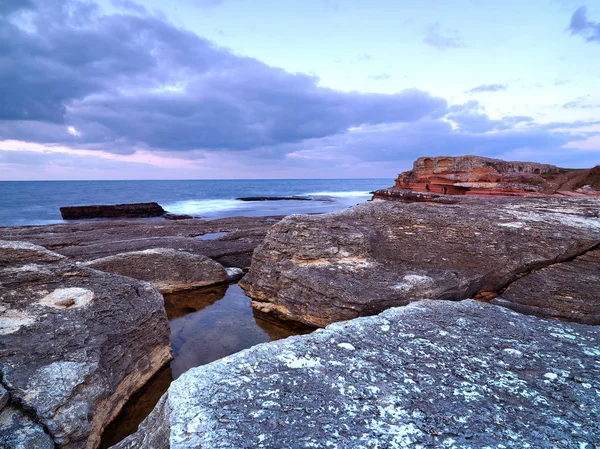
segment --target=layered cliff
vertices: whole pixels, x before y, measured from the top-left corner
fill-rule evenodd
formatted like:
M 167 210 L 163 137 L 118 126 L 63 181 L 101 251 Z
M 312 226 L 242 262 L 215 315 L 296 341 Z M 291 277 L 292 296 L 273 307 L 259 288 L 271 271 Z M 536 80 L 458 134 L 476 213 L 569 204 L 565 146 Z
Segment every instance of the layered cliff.
M 407 191 L 423 193 L 417 199 L 423 199 L 430 195 L 505 196 L 553 195 L 562 196 L 577 196 L 600 195 L 594 187 L 595 171 L 600 171 L 600 168 L 576 170 L 561 168 L 553 165 L 530 162 L 512 162 L 476 156 L 469 155 L 457 157 L 423 157 L 416 160 L 412 170 L 399 174 L 394 187 L 376 192 L 375 197 L 385 199 L 399 199 L 414 200 L 411 195 L 407 195 Z

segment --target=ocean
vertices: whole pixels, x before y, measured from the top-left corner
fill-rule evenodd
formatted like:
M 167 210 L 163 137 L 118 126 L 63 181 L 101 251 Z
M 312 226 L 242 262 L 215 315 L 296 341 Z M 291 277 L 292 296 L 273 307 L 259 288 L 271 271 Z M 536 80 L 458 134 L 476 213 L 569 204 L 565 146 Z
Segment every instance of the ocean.
M 291 180 L 175 180 L 153 181 L 0 181 L 0 226 L 35 225 L 63 223 L 59 209 L 63 206 L 149 202 L 155 201 L 170 213 L 187 214 L 207 219 L 214 219 L 235 216 L 257 216 L 328 212 L 343 209 L 370 199 L 372 191 L 393 185 L 393 179 L 295 179 Z M 267 201 L 240 201 L 235 198 L 256 196 L 267 197 L 282 197 L 297 196 L 308 197 L 311 201 L 293 200 Z

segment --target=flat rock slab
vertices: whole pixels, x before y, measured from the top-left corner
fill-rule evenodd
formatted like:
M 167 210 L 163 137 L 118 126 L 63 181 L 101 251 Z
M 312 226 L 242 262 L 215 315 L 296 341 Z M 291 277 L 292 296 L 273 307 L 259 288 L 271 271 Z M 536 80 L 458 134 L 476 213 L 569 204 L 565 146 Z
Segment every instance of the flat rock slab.
M 217 262 L 205 256 L 168 248 L 156 248 L 146 250 L 119 254 L 83 263 L 84 266 L 137 279 L 151 282 L 163 294 L 201 287 L 228 281 L 229 277 L 225 268 Z
M 2 412 L 0 420 L 0 441 L 11 441 L 16 428 L 23 428 L 26 434 L 49 435 L 60 448 L 95 448 L 99 443 L 102 430 L 118 413 L 128 398 L 171 358 L 170 334 L 162 296 L 148 283 L 75 265 L 67 261 L 64 257 L 32 244 L 0 241 L 0 368 L 3 386 L 9 393 L 10 403 L 19 407 Z M 25 417 L 19 410 L 27 410 Z
M 589 324 L 600 325 L 600 250 L 595 250 L 578 257 L 572 261 L 552 265 L 534 272 L 512 283 L 499 297 L 492 299 L 492 303 L 502 305 L 523 313 L 545 316 Z
M 260 345 L 210 364 L 190 370 L 177 379 L 138 431 L 115 447 L 120 449 L 159 448 L 417 448 L 436 447 L 459 448 L 595 448 L 600 441 L 600 328 L 527 316 L 496 306 L 468 300 L 460 302 L 425 301 L 389 310 L 379 315 L 331 325 L 310 335 Z
M 282 217 L 233 217 L 208 221 L 195 219 L 150 221 L 144 222 L 120 221 L 105 221 L 72 223 L 40 226 L 0 227 L 0 239 L 31 242 L 78 261 L 88 261 L 122 253 L 158 248 L 171 248 L 209 257 L 228 267 L 249 267 L 253 250 L 262 240 L 271 226 Z M 227 234 L 215 240 L 201 240 L 201 235 L 223 232 Z
M 102 218 L 134 218 L 157 217 L 163 215 L 166 211 L 156 202 L 148 203 L 135 203 L 127 204 L 105 205 L 69 206 L 59 208 L 62 218 L 68 220 L 79 219 Z
M 253 305 L 256 309 L 315 326 L 324 326 L 330 323 L 378 313 L 390 307 L 405 305 L 412 301 L 423 299 L 439 299 L 458 300 L 472 297 L 480 291 L 498 292 L 526 273 L 551 264 L 568 260 L 600 244 L 600 200 L 547 198 L 466 198 L 454 204 L 407 203 L 387 201 L 373 201 L 340 212 L 315 216 L 298 215 L 287 217 L 273 227 L 261 245 L 255 250 L 250 270 L 240 284 L 253 299 Z M 569 308 L 571 304 L 554 305 Z

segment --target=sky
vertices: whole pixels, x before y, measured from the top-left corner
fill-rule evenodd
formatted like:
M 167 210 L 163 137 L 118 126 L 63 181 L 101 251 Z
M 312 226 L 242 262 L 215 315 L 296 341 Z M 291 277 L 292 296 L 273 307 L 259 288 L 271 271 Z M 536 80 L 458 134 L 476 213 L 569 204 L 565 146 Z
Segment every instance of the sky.
M 316 178 L 393 178 L 420 156 L 472 154 L 508 160 L 544 162 L 574 168 L 600 165 L 600 3 L 595 0 L 351 0 L 143 0 L 0 0 L 0 180 Z

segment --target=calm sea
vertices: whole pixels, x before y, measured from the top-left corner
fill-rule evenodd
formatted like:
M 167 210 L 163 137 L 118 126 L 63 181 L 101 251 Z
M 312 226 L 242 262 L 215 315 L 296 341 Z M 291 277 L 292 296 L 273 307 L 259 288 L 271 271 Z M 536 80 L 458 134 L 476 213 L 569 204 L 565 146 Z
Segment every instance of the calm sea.
M 371 191 L 393 185 L 393 179 L 331 179 L 297 180 L 208 180 L 124 181 L 0 181 L 0 226 L 52 224 L 63 222 L 58 209 L 62 206 L 148 202 L 155 201 L 171 213 L 188 214 L 208 219 L 236 216 L 286 215 L 294 213 L 328 212 L 343 209 L 369 199 Z M 235 198 L 252 196 L 309 196 L 311 201 L 276 201 L 244 202 Z

